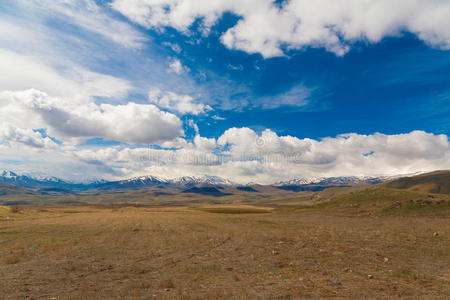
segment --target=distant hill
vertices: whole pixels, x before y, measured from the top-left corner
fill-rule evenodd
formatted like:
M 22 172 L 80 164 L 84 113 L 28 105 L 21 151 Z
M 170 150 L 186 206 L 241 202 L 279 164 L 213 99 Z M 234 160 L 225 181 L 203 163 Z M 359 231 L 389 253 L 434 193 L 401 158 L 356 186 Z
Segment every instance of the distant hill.
M 109 181 L 103 180 L 85 183 L 80 183 L 67 181 L 54 177 L 37 177 L 26 174 L 18 174 L 12 171 L 0 171 L 0 183 L 11 184 L 25 188 L 38 189 L 44 193 L 54 192 L 61 193 L 92 192 L 105 192 L 117 190 L 139 190 L 154 187 L 163 189 L 168 188 L 175 188 L 181 190 L 194 187 L 206 187 L 210 186 L 219 189 L 223 186 L 232 186 L 236 184 L 226 179 L 216 176 L 210 176 L 206 175 L 200 176 L 188 176 L 172 179 L 166 179 L 155 176 L 149 175 L 114 181 Z
M 96 203 L 134 202 L 139 203 L 174 203 L 178 201 L 190 201 L 195 198 L 192 194 L 203 195 L 202 201 L 212 200 L 212 197 L 233 196 L 237 199 L 247 201 L 272 202 L 282 200 L 290 205 L 300 201 L 312 200 L 325 201 L 370 187 L 379 187 L 416 192 L 424 194 L 437 193 L 450 195 L 450 171 L 440 171 L 419 175 L 401 178 L 389 177 L 341 177 L 298 179 L 282 182 L 272 185 L 239 185 L 223 178 L 211 176 L 184 177 L 173 179 L 165 179 L 150 175 L 115 181 L 98 181 L 87 183 L 77 183 L 65 181 L 54 177 L 36 177 L 24 174 L 19 174 L 9 171 L 0 171 L 0 204 L 9 201 L 30 201 L 34 203 L 57 203 L 57 201 L 70 201 Z
M 418 175 L 411 177 L 406 177 L 398 179 L 385 183 L 384 186 L 391 188 L 401 189 L 405 189 L 413 191 L 446 194 L 450 194 L 450 170 L 444 171 L 437 171 L 429 173 Z
M 309 207 L 313 209 L 319 209 L 333 214 L 356 215 L 386 214 L 391 215 L 420 214 L 443 215 L 448 216 L 450 211 L 450 196 L 443 194 L 439 195 L 422 192 L 389 188 L 377 186 L 372 187 L 350 188 L 342 190 L 340 194 L 333 195 L 329 198 L 324 195 L 316 200 L 316 204 Z
M 11 184 L 17 187 L 32 189 L 43 189 L 45 193 L 45 189 L 50 189 L 46 192 L 49 192 L 53 189 L 61 189 L 61 191 L 68 191 L 88 189 L 94 186 L 97 186 L 97 183 L 83 184 L 79 184 L 68 182 L 58 178 L 54 177 L 37 177 L 29 175 L 23 174 L 18 174 L 12 171 L 0 171 L 0 183 L 5 184 Z M 54 190 L 51 192 L 59 192 Z
M 230 194 L 225 193 L 214 187 L 194 187 L 183 191 L 183 193 L 192 193 L 205 195 L 212 196 L 220 197 L 221 196 L 226 196 Z
M 31 189 L 21 187 L 17 185 L 3 182 L 0 182 L 0 197 L 4 196 L 15 195 L 33 195 L 38 194 L 37 192 Z
M 239 186 L 237 187 L 236 188 L 236 189 L 241 191 L 248 192 L 257 192 L 259 191 L 254 188 L 250 186 Z
M 315 192 L 322 191 L 329 188 L 350 187 L 350 185 L 339 185 L 341 186 L 333 185 L 286 185 L 282 186 L 277 186 L 278 189 L 295 192 Z
M 394 179 L 402 177 L 402 175 L 395 175 L 393 176 L 352 176 L 330 177 L 323 177 L 301 178 L 297 178 L 286 181 L 283 181 L 275 183 L 274 186 L 291 186 L 289 187 L 298 186 L 303 186 L 307 187 L 316 186 L 320 187 L 341 186 L 353 186 L 360 185 L 377 184 L 385 182 Z

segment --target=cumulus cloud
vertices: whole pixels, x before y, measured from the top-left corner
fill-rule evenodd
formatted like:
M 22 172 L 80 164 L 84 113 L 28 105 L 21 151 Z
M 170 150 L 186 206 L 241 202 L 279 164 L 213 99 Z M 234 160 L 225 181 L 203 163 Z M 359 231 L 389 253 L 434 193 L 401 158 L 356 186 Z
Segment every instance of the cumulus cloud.
M 281 136 L 268 129 L 260 133 L 248 128 L 231 128 L 224 132 L 218 139 L 202 137 L 198 134 L 192 141 L 179 138 L 162 143 L 160 147 L 137 147 L 123 146 L 86 148 L 67 145 L 60 145 L 53 147 L 51 140 L 47 140 L 38 133 L 30 130 L 18 129 L 11 125 L 0 127 L 0 139 L 19 144 L 15 147 L 2 149 L 3 158 L 16 159 L 19 148 L 21 157 L 25 155 L 34 161 L 38 158 L 46 162 L 46 169 L 58 165 L 58 170 L 51 173 L 64 173 L 61 166 L 65 164 L 65 174 L 77 175 L 70 168 L 83 166 L 93 174 L 97 174 L 110 179 L 116 179 L 150 174 L 168 178 L 183 176 L 215 175 L 230 179 L 236 182 L 245 183 L 249 182 L 268 183 L 295 178 L 329 176 L 405 174 L 414 172 L 450 168 L 450 143 L 447 135 L 436 135 L 420 131 L 394 135 L 377 134 L 363 135 L 354 133 L 325 138 L 320 140 L 310 139 L 301 139 L 291 136 Z M 26 150 L 40 148 L 39 153 Z
M 0 12 L 0 146 L 3 160 L 27 160 L 32 168 L 44 168 L 54 175 L 64 173 L 76 176 L 86 172 L 121 178 L 138 175 L 151 174 L 169 177 L 207 174 L 220 176 L 244 183 L 249 181 L 267 183 L 296 177 L 394 174 L 450 168 L 450 149 L 448 136 L 416 131 L 398 135 L 371 134 L 363 135 L 353 133 L 318 140 L 279 135 L 269 129 L 260 133 L 248 128 L 231 128 L 217 138 L 202 137 L 193 120 L 187 122 L 196 131 L 193 140 L 185 140 L 181 119 L 176 115 L 200 115 L 212 109 L 190 95 L 151 90 L 146 105 L 126 101 L 127 93 L 148 91 L 148 84 L 157 77 L 167 86 L 173 86 L 186 78 L 167 73 L 168 62 L 148 59 L 139 49 L 145 47 L 146 38 L 129 24 L 109 15 L 109 11 L 92 0 L 36 1 L 18 2 L 17 7 L 26 9 L 14 17 Z M 186 34 L 199 18 L 206 33 L 226 11 L 236 14 L 241 18 L 220 37 L 226 47 L 270 57 L 285 55 L 286 50 L 319 47 L 343 56 L 356 41 L 375 43 L 386 37 L 411 32 L 435 48 L 450 49 L 450 2 L 437 0 L 318 0 L 314 1 L 300 0 L 284 1 L 278 6 L 271 0 L 114 0 L 109 5 L 133 21 L 149 28 L 170 26 Z M 276 98 L 248 99 L 234 101 L 223 99 L 221 104 L 227 108 L 246 105 L 255 107 L 302 106 L 307 104 L 312 90 L 299 85 Z M 139 90 L 127 80 L 99 73 L 118 74 L 117 63 L 124 57 L 130 58 L 123 64 L 131 66 L 121 74 L 130 74 L 129 69 L 151 69 L 152 73 L 136 71 L 136 77 L 145 77 L 147 84 Z M 156 144 L 160 147 L 125 146 L 88 148 L 74 145 L 89 138 L 100 138 L 136 144 Z M 188 69 L 174 57 L 168 64 L 172 73 L 181 74 Z M 166 44 L 176 56 L 183 50 L 176 44 Z M 35 129 L 46 129 L 49 136 L 62 140 L 62 145 Z M 229 70 L 240 71 L 242 66 L 228 65 Z M 112 51 L 104 52 L 105 44 L 124 47 L 111 47 Z M 59 21 L 64 29 L 49 25 Z M 171 76 L 178 81 L 165 80 Z
M 182 122 L 178 117 L 170 113 L 161 111 L 155 105 L 147 104 L 137 104 L 129 101 L 126 105 L 96 104 L 88 99 L 65 99 L 55 98 L 37 90 L 32 89 L 24 91 L 14 92 L 8 91 L 0 93 L 0 115 L 2 120 L 6 120 L 18 126 L 32 126 L 32 128 L 47 128 L 50 135 L 62 140 L 71 138 L 82 139 L 98 137 L 103 139 L 134 143 L 155 143 L 170 140 L 184 134 L 182 128 Z
M 2 122 L 0 125 L 0 142 L 4 142 L 16 144 L 17 143 L 22 144 L 28 146 L 32 148 L 54 148 L 58 146 L 53 140 L 48 137 L 45 137 L 40 133 L 30 129 L 24 128 L 19 128 L 15 127 L 8 123 Z
M 208 111 L 213 109 L 209 106 L 201 103 L 197 101 L 192 97 L 188 95 L 182 95 L 172 92 L 164 92 L 158 89 L 152 89 L 149 93 L 149 102 L 154 104 L 161 108 L 164 108 L 181 114 L 185 114 L 198 115 Z
M 365 135 L 353 133 L 318 140 L 310 139 L 301 139 L 291 136 L 280 136 L 268 129 L 259 134 L 250 128 L 230 128 L 217 139 L 197 136 L 190 142 L 180 138 L 175 142 L 164 144 L 172 149 L 115 147 L 99 149 L 80 149 L 68 152 L 69 155 L 83 162 L 122 171 L 118 176 L 125 177 L 150 174 L 170 178 L 189 175 L 196 176 L 205 174 L 219 176 L 243 183 L 251 182 L 268 183 L 302 177 L 368 175 L 383 175 L 413 173 L 419 171 L 428 171 L 450 167 L 450 144 L 447 135 L 436 135 L 420 131 L 414 131 L 406 134 L 392 135 L 379 134 Z
M 259 136 L 253 131 L 245 128 L 241 129 L 234 128 L 225 132 L 219 140 L 219 143 L 231 144 L 230 154 L 236 157 L 248 157 L 255 156 L 263 162 L 274 163 L 274 170 L 285 168 L 286 174 L 301 176 L 316 176 L 321 174 L 327 176 L 356 175 L 372 175 L 406 173 L 410 172 L 436 169 L 449 166 L 450 144 L 446 135 L 435 135 L 421 131 L 414 131 L 408 134 L 392 135 L 377 134 L 369 135 L 351 134 L 338 136 L 334 138 L 325 138 L 321 140 L 304 139 L 288 136 L 278 136 L 272 131 L 266 130 Z M 363 155 L 370 152 L 374 154 L 368 156 Z
M 280 7 L 271 0 L 220 0 L 216 1 L 196 0 L 114 0 L 110 5 L 133 21 L 149 28 L 169 26 L 183 32 L 188 32 L 190 27 L 198 18 L 202 18 L 203 24 L 206 28 L 214 25 L 224 12 L 231 12 L 241 17 L 237 24 L 225 32 L 221 38 L 223 43 L 229 48 L 242 50 L 251 53 L 260 53 L 263 57 L 284 56 L 283 47 L 293 49 L 301 49 L 305 47 L 320 47 L 339 55 L 345 54 L 350 48 L 353 42 L 361 40 L 375 43 L 387 36 L 395 36 L 407 31 L 417 35 L 421 39 L 432 46 L 444 49 L 450 49 L 450 2 L 439 0 L 398 0 L 394 2 L 389 0 L 319 0 L 315 1 L 301 0 L 285 1 Z

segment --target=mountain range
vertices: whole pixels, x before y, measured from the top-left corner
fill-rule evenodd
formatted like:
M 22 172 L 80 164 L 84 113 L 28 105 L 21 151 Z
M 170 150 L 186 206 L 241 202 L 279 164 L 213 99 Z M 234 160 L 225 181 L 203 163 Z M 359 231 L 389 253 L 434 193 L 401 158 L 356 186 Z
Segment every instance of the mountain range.
M 181 190 L 196 188 L 209 188 L 236 187 L 243 191 L 253 192 L 258 184 L 252 183 L 245 185 L 241 185 L 217 176 L 186 176 L 174 179 L 167 179 L 149 175 L 114 181 L 99 180 L 87 183 L 78 183 L 67 181 L 54 177 L 40 177 L 29 175 L 16 173 L 12 171 L 0 171 L 0 183 L 31 189 L 35 189 L 41 192 L 74 193 L 89 191 L 95 191 L 100 192 L 104 191 L 134 189 L 144 189 L 149 187 L 166 188 L 173 188 Z M 286 181 L 279 182 L 269 185 L 280 189 L 294 191 L 317 191 L 325 189 L 329 187 L 341 187 L 370 184 L 377 184 L 385 182 L 405 176 L 358 176 L 336 177 L 298 178 Z
M 139 189 L 149 187 L 156 187 L 165 188 L 170 187 L 184 189 L 182 188 L 203 187 L 237 186 L 237 184 L 217 176 L 186 176 L 174 179 L 166 179 L 150 175 L 135 177 L 129 179 L 113 181 L 99 180 L 86 183 L 80 183 L 67 181 L 54 177 L 41 177 L 24 174 L 19 174 L 12 171 L 0 171 L 0 183 L 12 185 L 25 188 L 37 189 L 41 191 L 64 192 L 72 192 L 92 190 L 101 190 L 99 191 L 122 189 Z

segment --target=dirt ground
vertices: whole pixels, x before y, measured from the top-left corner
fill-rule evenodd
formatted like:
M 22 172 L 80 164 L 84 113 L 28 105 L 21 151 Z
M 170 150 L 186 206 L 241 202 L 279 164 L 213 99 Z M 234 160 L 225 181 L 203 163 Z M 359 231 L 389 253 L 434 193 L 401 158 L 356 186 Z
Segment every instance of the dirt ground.
M 19 212 L 3 215 L 0 219 L 0 299 L 269 299 L 311 299 L 331 298 L 354 299 L 450 299 L 450 218 L 402 216 L 354 217 L 335 216 L 318 213 L 270 211 L 266 213 L 243 213 L 239 214 L 217 213 L 186 208 L 45 207 L 41 208 L 27 208 Z

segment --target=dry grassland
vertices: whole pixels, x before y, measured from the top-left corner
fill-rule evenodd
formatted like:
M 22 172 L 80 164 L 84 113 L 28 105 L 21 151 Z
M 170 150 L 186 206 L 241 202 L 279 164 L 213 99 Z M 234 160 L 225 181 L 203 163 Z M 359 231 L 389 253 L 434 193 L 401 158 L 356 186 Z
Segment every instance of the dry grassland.
M 163 207 L 155 208 L 77 206 L 73 207 L 28 207 L 16 212 L 0 207 L 0 299 L 312 299 L 330 298 L 353 299 L 450 299 L 450 219 L 445 217 L 395 216 L 339 216 L 313 212 L 273 210 L 248 206 Z

